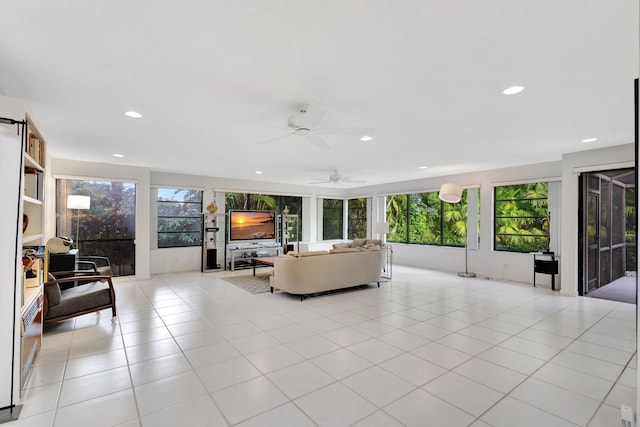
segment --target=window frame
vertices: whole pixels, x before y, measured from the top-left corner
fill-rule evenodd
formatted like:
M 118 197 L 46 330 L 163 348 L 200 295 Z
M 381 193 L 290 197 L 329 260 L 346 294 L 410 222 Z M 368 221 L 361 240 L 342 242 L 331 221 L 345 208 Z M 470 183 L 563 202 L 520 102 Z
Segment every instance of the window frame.
M 345 211 L 345 199 L 337 198 L 322 198 L 322 241 L 333 240 L 344 240 Z M 326 226 L 328 220 L 339 220 L 339 227 L 331 227 L 339 229 L 339 234 L 335 237 L 327 236 L 327 229 L 331 228 Z M 327 202 L 335 203 L 339 203 L 341 207 L 326 207 Z M 339 212 L 339 215 L 326 215 L 327 211 L 334 212 Z
M 156 228 L 156 240 L 158 249 L 165 249 L 189 247 L 201 247 L 203 239 L 203 202 L 204 194 L 203 190 L 197 189 L 182 188 L 176 187 L 158 187 L 156 195 L 156 217 L 157 221 Z M 199 223 L 198 231 L 187 231 L 183 230 L 161 231 L 161 219 L 192 219 Z M 160 207 L 167 204 L 181 205 L 197 205 L 197 214 L 181 216 L 173 215 L 161 215 Z M 174 195 L 178 192 L 198 192 L 200 196 L 199 202 L 179 200 L 161 200 L 161 191 L 172 191 Z M 161 236 L 166 235 L 194 235 L 198 237 L 192 244 L 176 244 L 166 245 L 161 243 Z
M 501 252 L 522 253 L 527 253 L 548 250 L 550 245 L 551 232 L 549 218 L 549 181 L 536 181 L 524 183 L 493 186 L 493 250 Z M 544 201 L 546 208 L 546 213 L 543 215 L 508 215 L 498 216 L 499 212 L 499 203 L 516 202 L 526 202 L 529 201 Z M 532 220 L 532 222 L 538 220 L 543 222 L 543 230 L 544 234 L 518 233 L 498 233 L 499 228 L 499 220 L 504 220 L 513 219 Z M 544 183 L 545 187 L 546 197 L 524 197 L 498 198 L 498 190 L 510 187 L 521 187 L 533 185 L 536 186 Z M 498 242 L 498 236 L 508 236 L 525 238 L 530 237 L 537 239 L 544 239 L 545 243 L 537 247 L 524 247 L 520 250 L 506 247 Z M 539 228 L 532 227 L 531 229 L 540 231 Z M 535 205 L 530 207 L 535 210 Z
M 387 241 L 391 243 L 401 243 L 415 245 L 447 247 L 464 247 L 464 241 L 466 234 L 462 237 L 462 242 L 458 244 L 451 244 L 446 242 L 447 231 L 452 231 L 448 225 L 445 217 L 445 213 L 452 210 L 453 204 L 444 202 L 438 198 L 436 206 L 428 204 L 434 200 L 433 194 L 437 194 L 437 191 L 425 191 L 427 192 L 413 193 L 392 194 L 385 196 L 385 216 L 386 220 L 391 225 L 396 222 L 390 220 L 389 210 L 390 206 L 387 203 L 387 198 L 402 196 L 405 200 L 405 212 L 401 212 L 404 217 L 404 223 L 406 228 L 403 240 L 394 240 L 387 235 Z M 437 221 L 428 225 L 429 229 L 435 229 L 437 238 L 433 240 L 422 242 L 414 240 L 412 236 L 412 216 L 413 212 L 416 208 L 416 203 L 417 199 L 428 201 L 423 205 L 427 208 L 431 207 L 437 209 Z M 464 189 L 462 201 L 461 201 L 465 224 L 467 221 L 467 193 L 468 189 Z

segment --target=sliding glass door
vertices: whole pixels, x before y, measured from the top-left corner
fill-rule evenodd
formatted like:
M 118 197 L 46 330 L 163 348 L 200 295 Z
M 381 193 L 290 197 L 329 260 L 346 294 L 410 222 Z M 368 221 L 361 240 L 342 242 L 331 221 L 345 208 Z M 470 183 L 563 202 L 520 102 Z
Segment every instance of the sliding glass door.
M 56 235 L 71 237 L 74 241 L 73 247 L 78 249 L 81 256 L 108 256 L 115 276 L 135 275 L 135 183 L 115 181 L 56 179 L 57 191 L 56 210 L 57 216 Z

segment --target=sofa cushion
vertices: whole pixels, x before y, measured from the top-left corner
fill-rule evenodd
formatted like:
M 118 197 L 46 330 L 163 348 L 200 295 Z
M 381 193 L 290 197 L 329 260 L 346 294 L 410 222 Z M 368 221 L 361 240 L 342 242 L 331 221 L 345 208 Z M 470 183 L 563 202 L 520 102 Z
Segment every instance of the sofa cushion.
M 342 243 L 335 243 L 332 245 L 333 249 L 337 249 L 348 248 L 350 247 L 350 243 L 346 242 Z
M 361 252 L 362 250 L 362 248 L 351 248 L 347 247 L 345 248 L 340 248 L 332 249 L 330 252 L 334 254 L 344 253 L 355 252 Z
M 354 239 L 350 246 L 353 247 L 361 247 L 365 245 L 366 241 L 366 239 Z
M 364 250 L 366 251 L 370 251 L 379 250 L 382 248 L 378 245 L 374 244 L 367 244 L 364 246 Z
M 310 252 L 305 252 L 300 254 L 300 257 L 307 257 L 311 256 L 326 255 L 330 253 L 327 251 L 308 251 Z
M 378 239 L 367 239 L 366 241 L 366 245 L 375 245 L 382 246 L 382 240 Z

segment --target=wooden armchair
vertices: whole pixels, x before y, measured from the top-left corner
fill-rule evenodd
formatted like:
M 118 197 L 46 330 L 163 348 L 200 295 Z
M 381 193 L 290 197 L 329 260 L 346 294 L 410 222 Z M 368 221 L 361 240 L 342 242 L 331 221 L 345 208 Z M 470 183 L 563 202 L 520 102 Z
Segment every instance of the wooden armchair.
M 76 261 L 78 270 L 88 270 L 92 271 L 94 275 L 105 276 L 112 276 L 113 273 L 110 262 L 108 257 L 102 256 L 79 256 Z
M 44 300 L 43 309 L 44 323 L 48 324 L 66 320 L 78 316 L 111 308 L 114 320 L 116 316 L 116 297 L 111 276 L 88 275 L 81 272 L 76 272 L 74 276 L 57 279 L 49 273 L 49 279 L 44 285 Z M 63 290 L 64 284 L 79 283 L 75 286 Z

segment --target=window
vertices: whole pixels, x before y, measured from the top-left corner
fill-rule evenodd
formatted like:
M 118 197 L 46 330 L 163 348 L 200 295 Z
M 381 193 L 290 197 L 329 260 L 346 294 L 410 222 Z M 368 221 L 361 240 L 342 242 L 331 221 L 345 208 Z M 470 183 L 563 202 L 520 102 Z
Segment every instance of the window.
M 277 214 L 281 214 L 285 209 L 289 211 L 289 214 L 294 214 L 298 215 L 299 230 L 302 231 L 302 197 L 298 196 L 286 196 L 259 194 L 243 193 L 227 192 L 225 195 L 225 202 L 226 210 L 240 209 L 243 210 L 274 210 Z
M 202 191 L 198 190 L 171 189 L 165 188 L 158 188 L 157 193 L 158 239 L 158 248 L 198 246 L 202 245 Z
M 406 243 L 408 240 L 407 231 L 408 233 L 408 221 L 407 217 L 408 211 L 408 195 L 394 195 L 386 197 L 386 220 L 389 224 L 389 232 L 387 235 L 387 242 L 395 242 Z
M 549 240 L 548 201 L 548 182 L 523 184 L 495 187 L 494 192 L 495 211 L 494 224 L 494 246 L 495 250 L 518 252 L 528 252 L 544 250 L 548 250 Z
M 135 275 L 135 208 L 136 188 L 135 183 L 112 181 L 56 179 L 56 236 L 70 236 L 74 241 L 74 248 L 79 248 L 79 255 L 92 256 L 105 256 L 109 258 L 113 271 L 114 276 Z M 68 208 L 68 195 L 81 195 L 90 197 L 89 209 L 80 209 Z
M 323 240 L 342 239 L 343 237 L 343 205 L 344 201 L 339 199 L 323 199 Z
M 367 236 L 367 204 L 368 198 L 356 198 L 347 200 L 348 206 L 348 215 L 347 213 L 348 226 L 347 239 L 364 238 Z
M 392 242 L 446 246 L 463 246 L 466 233 L 467 201 L 467 193 L 465 190 L 460 203 L 447 203 L 440 200 L 437 192 L 419 193 L 387 196 L 386 203 L 386 217 L 390 227 L 390 231 L 387 235 L 387 241 Z

